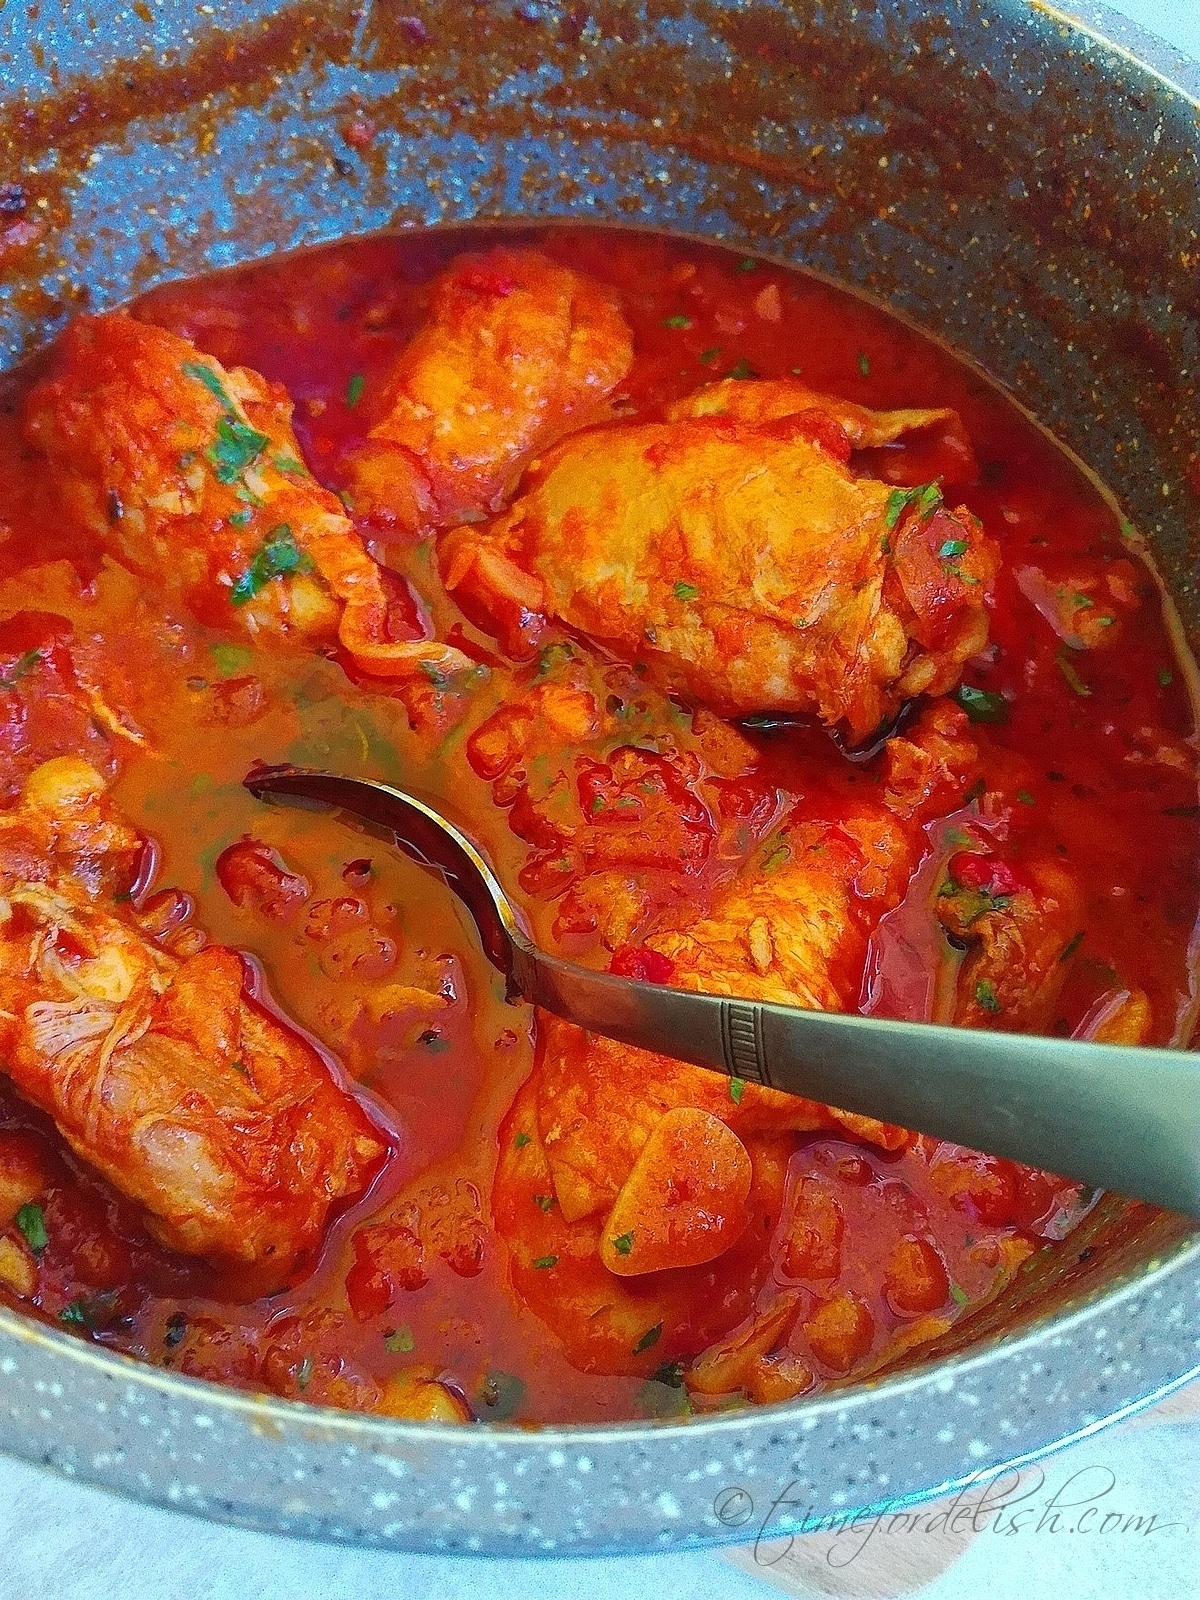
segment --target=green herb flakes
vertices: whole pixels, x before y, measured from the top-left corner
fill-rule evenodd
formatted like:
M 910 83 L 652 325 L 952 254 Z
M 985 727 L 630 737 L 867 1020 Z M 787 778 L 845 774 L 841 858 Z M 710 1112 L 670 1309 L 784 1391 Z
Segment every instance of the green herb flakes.
M 634 1234 L 632 1230 L 616 1237 L 610 1241 L 617 1254 L 624 1257 L 629 1255 L 632 1248 Z
M 683 1377 L 683 1363 L 679 1361 L 662 1363 L 651 1376 L 651 1381 L 663 1384 L 673 1388 L 678 1388 L 682 1385 Z
M 690 582 L 680 580 L 674 584 L 673 594 L 676 600 L 687 603 L 697 599 L 700 592 L 699 588 Z
M 1068 685 L 1076 694 L 1085 697 L 1090 696 L 1092 691 L 1089 685 L 1082 679 L 1070 657 L 1067 647 L 1063 644 L 1056 653 L 1055 660 L 1061 674 Z
M 254 652 L 248 647 L 236 643 L 218 642 L 209 647 L 215 668 L 221 678 L 227 678 L 237 675 L 249 667 L 254 662 Z
M 357 406 L 362 398 L 365 386 L 365 377 L 360 371 L 352 374 L 347 383 L 345 395 L 345 402 L 348 408 L 353 408 Z
M 957 1284 L 950 1284 L 950 1293 L 951 1297 L 957 1305 L 961 1307 L 966 1306 L 969 1302 L 969 1295 Z
M 676 314 L 663 319 L 663 327 L 670 329 L 679 329 L 683 330 L 690 329 L 693 325 L 692 320 L 683 314 Z
M 16 1213 L 15 1219 L 16 1225 L 31 1250 L 36 1254 L 40 1254 L 48 1246 L 48 1236 L 45 1224 L 44 1212 L 39 1204 L 28 1203 L 21 1206 Z
M 1034 796 L 1028 791 L 1024 789 L 1020 789 L 1017 793 L 1017 798 L 1020 803 L 1027 806 L 1032 806 L 1036 804 Z
M 940 558 L 944 560 L 964 554 L 968 548 L 967 541 L 962 539 L 948 539 L 941 546 L 938 553 Z
M 252 519 L 253 515 L 252 508 L 244 507 L 230 514 L 227 520 L 231 527 L 242 528 L 248 525 Z
M 312 571 L 312 561 L 297 545 L 288 524 L 279 524 L 268 533 L 260 549 L 247 568 L 232 586 L 230 598 L 235 607 L 243 605 L 258 595 L 266 585 L 274 579 Z
M 218 420 L 216 441 L 204 452 L 219 482 L 233 485 L 257 459 L 269 442 L 269 437 L 232 414 Z
M 415 1348 L 415 1341 L 411 1327 L 404 1326 L 384 1334 L 383 1342 L 386 1350 L 391 1353 L 411 1353 Z
M 895 529 L 905 511 L 911 507 L 915 508 L 919 520 L 925 521 L 942 505 L 941 482 L 940 478 L 922 485 L 893 489 L 885 503 L 884 516 L 885 524 L 889 530 Z M 962 544 L 962 551 L 954 553 L 964 553 L 967 547 L 965 541 L 947 541 L 947 543 Z
M 548 1213 L 556 1204 L 556 1197 L 552 1194 L 537 1194 L 533 1196 L 534 1202 L 543 1213 Z
M 975 987 L 975 999 L 982 1009 L 992 1014 L 999 1014 L 1002 1008 L 991 982 L 987 980 L 980 980 Z
M 226 410 L 232 412 L 234 408 L 234 403 L 214 370 L 210 367 L 200 363 L 185 362 L 182 369 L 184 373 L 202 384 Z
M 739 359 L 726 375 L 728 379 L 735 380 L 747 380 L 756 378 L 757 374 L 744 357 Z
M 89 1328 L 90 1324 L 85 1301 L 80 1297 L 71 1302 L 59 1312 L 58 1317 L 60 1322 L 69 1327 Z
M 966 685 L 961 683 L 951 696 L 967 714 L 971 722 L 989 724 L 1002 724 L 1008 721 L 1008 704 L 1003 695 Z
M 1164 688 L 1168 687 L 1174 682 L 1174 675 L 1169 669 L 1162 669 L 1158 672 L 1157 679 L 1159 685 Z
M 717 359 L 722 353 L 722 347 L 713 347 L 700 353 L 697 358 L 701 364 L 709 365 Z
M 865 352 L 860 350 L 857 356 L 857 361 L 859 372 L 864 379 L 869 377 L 871 372 L 871 366 L 870 361 Z
M 758 268 L 759 263 L 756 258 L 748 256 L 740 260 L 737 265 L 736 270 L 740 273 L 746 273 L 754 271 Z
M 531 1137 L 527 1132 L 521 1131 L 516 1134 L 514 1138 L 513 1145 L 514 1149 L 521 1149 L 527 1146 L 532 1142 Z
M 1058 958 L 1060 964 L 1066 963 L 1079 948 L 1085 936 L 1085 931 L 1080 929 L 1070 940 Z
M 0 687 L 7 688 L 14 687 L 18 681 L 32 673 L 43 660 L 43 652 L 39 649 L 30 649 L 17 658 L 7 672 L 0 673 Z
M 745 1086 L 745 1081 L 738 1077 L 731 1075 L 728 1086 L 730 1098 L 735 1105 L 740 1105 L 742 1100 Z
M 540 1270 L 546 1270 L 551 1269 L 557 1265 L 559 1259 L 556 1253 L 534 1258 L 531 1263 L 534 1268 Z
M 647 1330 L 633 1347 L 632 1354 L 640 1354 L 653 1347 L 659 1340 L 662 1334 L 663 1324 L 660 1322 Z

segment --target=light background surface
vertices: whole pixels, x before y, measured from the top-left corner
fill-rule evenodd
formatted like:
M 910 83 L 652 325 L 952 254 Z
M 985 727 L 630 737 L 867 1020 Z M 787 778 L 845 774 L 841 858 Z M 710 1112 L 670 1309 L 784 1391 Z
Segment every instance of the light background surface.
M 1200 1595 L 1200 1388 L 1199 1384 L 1138 1418 L 1055 1455 L 1013 1487 L 1011 1512 L 971 1518 L 972 1501 L 923 1507 L 917 1525 L 879 1525 L 739 1551 L 559 1562 L 459 1559 L 368 1552 L 307 1544 L 205 1523 L 120 1500 L 0 1457 L 0 1600 L 392 1600 L 615 1600 L 652 1595 L 653 1600 L 769 1600 L 776 1594 L 849 1600 L 1044 1600 L 1197 1600 Z M 1109 6 L 1200 61 L 1200 0 L 1108 0 Z

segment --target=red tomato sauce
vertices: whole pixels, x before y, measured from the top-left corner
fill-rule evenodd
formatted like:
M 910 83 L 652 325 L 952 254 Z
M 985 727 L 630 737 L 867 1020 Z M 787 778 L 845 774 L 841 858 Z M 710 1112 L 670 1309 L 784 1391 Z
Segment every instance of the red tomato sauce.
M 725 1269 L 715 1261 L 693 1318 L 659 1331 L 622 1373 L 567 1359 L 544 1271 L 515 1268 L 493 1225 L 491 1195 L 499 1148 L 523 1137 L 519 1089 L 533 1062 L 533 1016 L 509 1005 L 455 903 L 415 866 L 325 817 L 258 807 L 240 785 L 254 760 L 311 764 L 405 782 L 440 803 L 482 843 L 544 944 L 613 970 L 669 982 L 670 962 L 642 946 L 602 949 L 588 905 L 588 878 L 615 862 L 644 874 L 647 896 L 708 902 L 735 862 L 798 800 L 805 814 L 835 817 L 851 796 L 881 788 L 881 756 L 848 760 L 821 731 L 788 725 L 753 729 L 754 770 L 729 779 L 701 740 L 691 767 L 638 744 L 664 703 L 642 693 L 637 675 L 551 628 L 519 661 L 442 589 L 432 548 L 361 529 L 391 574 L 393 636 L 449 638 L 492 672 L 435 737 L 412 731 L 405 708 L 378 683 L 350 680 L 339 661 L 297 649 L 253 650 L 241 633 L 173 613 L 156 636 L 104 637 L 103 606 L 122 580 L 56 525 L 9 409 L 0 419 L 0 519 L 7 533 L 0 630 L 0 768 L 11 800 L 36 749 L 58 740 L 115 774 L 115 799 L 152 842 L 152 903 L 165 930 L 194 923 L 259 963 L 269 1001 L 311 1035 L 388 1131 L 390 1154 L 370 1191 L 334 1220 L 320 1251 L 271 1292 L 154 1244 L 132 1206 L 70 1154 L 49 1121 L 0 1089 L 0 1137 L 50 1165 L 35 1289 L 21 1304 L 87 1338 L 179 1371 L 313 1401 L 373 1410 L 388 1375 L 422 1362 L 483 1420 L 590 1421 L 683 1409 L 678 1365 L 729 1329 L 704 1323 Z M 927 849 L 904 901 L 871 935 L 859 975 L 864 1010 L 937 1018 L 960 959 L 929 910 L 952 857 L 987 890 L 994 855 L 1016 875 L 1032 855 L 1053 856 L 1077 876 L 1083 908 L 1051 1029 L 1076 1034 L 1116 985 L 1145 993 L 1153 1020 L 1148 1042 L 1182 1041 L 1191 1031 L 1200 851 L 1189 668 L 1175 648 L 1159 586 L 1106 495 L 992 383 L 939 345 L 865 302 L 796 271 L 685 242 L 610 230 L 556 229 L 512 235 L 614 289 L 635 335 L 635 359 L 618 404 L 645 420 L 714 377 L 789 376 L 870 408 L 951 406 L 960 414 L 980 468 L 958 496 L 1003 548 L 990 645 L 963 679 L 980 768 L 973 797 L 927 824 Z M 811 1388 L 864 1372 L 985 1301 L 1032 1251 L 1057 1247 L 1091 1201 L 1076 1185 L 920 1137 L 893 1151 L 827 1132 L 793 1137 L 782 1210 L 767 1209 L 755 1225 L 772 1241 L 753 1291 L 795 1294 Z M 378 419 L 384 373 L 421 321 L 427 280 L 456 254 L 499 235 L 447 231 L 354 241 L 155 291 L 134 308 L 229 366 L 244 364 L 285 385 L 296 404 L 296 431 L 313 474 L 338 487 L 344 459 Z M 629 737 L 546 745 L 520 774 L 506 754 L 506 707 L 554 664 L 554 650 L 571 650 L 628 720 Z M 37 647 L 63 676 L 56 636 L 71 629 L 88 659 L 103 659 L 146 743 L 114 746 L 46 677 L 23 695 L 21 662 Z M 939 446 L 924 437 L 870 453 L 869 469 L 898 486 L 922 485 L 948 470 Z M 1111 605 L 1112 648 L 1075 651 L 1070 630 Z M 533 1176 L 523 1203 L 553 1254 L 555 1221 Z M 391 984 L 413 991 L 406 1008 L 347 1005 Z M 808 1226 L 790 1227 L 801 1192 Z

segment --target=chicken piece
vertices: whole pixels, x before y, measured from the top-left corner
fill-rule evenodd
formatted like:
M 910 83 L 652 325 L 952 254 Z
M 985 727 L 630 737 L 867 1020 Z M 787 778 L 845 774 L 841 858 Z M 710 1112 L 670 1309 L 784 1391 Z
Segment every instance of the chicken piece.
M 969 950 L 959 974 L 953 1022 L 970 1027 L 1034 1031 L 1047 1026 L 1066 975 L 1065 958 L 1080 930 L 1081 899 L 1073 878 L 1053 861 L 1034 860 L 1018 869 L 986 852 L 961 852 L 950 858 L 947 879 L 935 901 L 936 915 L 948 932 Z
M 92 896 L 127 891 L 144 848 L 141 836 L 118 814 L 108 798 L 104 778 L 81 757 L 63 755 L 44 762 L 27 776 L 20 804 L 0 813 L 0 880 L 49 884 L 65 877 L 80 891 Z
M 913 695 L 943 693 L 956 683 L 963 663 L 987 643 L 989 596 L 999 557 L 995 546 L 969 512 L 944 510 L 935 484 L 909 491 L 851 475 L 844 434 L 819 412 L 763 424 L 707 419 L 590 429 L 552 448 L 527 476 L 527 489 L 508 512 L 487 526 L 458 528 L 443 542 L 442 561 L 447 586 L 509 628 L 533 614 L 550 615 L 645 669 L 648 678 L 669 692 L 730 717 L 765 711 L 811 714 L 862 741 Z
M 166 951 L 96 898 L 106 858 L 126 858 L 132 832 L 111 815 L 99 776 L 75 759 L 61 758 L 32 773 L 21 805 L 0 817 L 0 1057 L 18 1090 L 52 1118 L 74 1151 L 146 1210 L 148 1227 L 162 1242 L 185 1252 L 283 1273 L 315 1243 L 333 1203 L 360 1193 L 385 1153 L 384 1141 L 360 1105 L 336 1083 L 313 1048 L 254 1003 L 240 956 L 212 946 L 184 961 Z M 35 872 L 27 864 L 41 843 Z
M 495 509 L 527 458 L 573 427 L 602 416 L 604 399 L 627 374 L 632 360 L 632 334 L 608 290 L 533 251 L 500 246 L 484 254 L 459 257 L 433 286 L 429 318 L 402 352 L 387 379 L 382 418 L 370 431 L 367 443 L 349 459 L 349 490 L 356 512 L 406 530 L 449 526 Z
M 949 408 L 878 411 L 815 390 L 795 377 L 772 380 L 752 380 L 726 379 L 709 384 L 669 406 L 665 414 L 668 421 L 718 416 L 732 421 L 763 422 L 779 420 L 810 412 L 820 413 L 837 423 L 854 449 L 876 448 L 896 442 L 906 434 L 940 425 L 966 441 L 957 413 Z
M 122 561 L 215 626 L 226 627 L 236 618 L 250 633 L 339 642 L 362 672 L 392 679 L 472 670 L 475 664 L 451 647 L 426 639 L 391 640 L 387 591 L 380 570 L 367 554 L 337 498 L 314 480 L 300 458 L 287 391 L 245 367 L 227 370 L 183 337 L 120 312 L 76 319 L 64 333 L 49 375 L 32 389 L 25 403 L 24 434 L 50 462 L 68 515 Z
M 912 727 L 888 740 L 882 757 L 885 803 L 901 820 L 923 822 L 946 815 L 964 803 L 966 795 L 981 774 L 978 744 L 970 734 L 969 717 L 951 700 L 939 700 L 927 707 Z
M 766 840 L 754 860 L 718 898 L 709 916 L 677 930 L 660 932 L 647 939 L 647 946 L 667 957 L 676 965 L 675 986 L 831 1011 L 843 1010 L 855 994 L 865 952 L 864 920 L 873 921 L 899 903 L 913 865 L 908 835 L 887 812 L 864 809 L 837 823 L 810 820 L 788 825 Z
M 753 1175 L 745 1203 L 746 1225 L 729 1248 L 713 1260 L 637 1276 L 615 1276 L 601 1260 L 601 1242 L 608 1230 L 605 1211 L 572 1222 L 555 1200 L 553 1182 L 538 1128 L 536 1076 L 519 1093 L 500 1131 L 500 1158 L 493 1194 L 493 1213 L 497 1231 L 508 1243 L 512 1284 L 518 1295 L 561 1339 L 571 1362 L 584 1371 L 651 1375 L 659 1368 L 687 1358 L 721 1338 L 754 1311 L 755 1298 L 771 1269 L 766 1243 L 782 1207 L 787 1163 L 794 1142 L 786 1135 L 742 1133 Z M 712 1078 L 729 1100 L 724 1083 Z
M 806 822 L 783 829 L 766 841 L 753 861 L 717 898 L 709 915 L 652 935 L 645 949 L 667 959 L 675 986 L 836 1011 L 844 1009 L 857 994 L 869 925 L 898 903 L 911 868 L 909 837 L 886 811 L 864 808 L 837 823 Z M 562 1214 L 570 1221 L 612 1208 L 646 1145 L 666 1114 L 684 1106 L 724 1122 L 737 1136 L 842 1127 L 889 1149 L 906 1142 L 904 1130 L 749 1083 L 739 1088 L 736 1100 L 724 1078 L 699 1068 L 582 1033 L 564 1023 L 546 1019 L 535 1077 L 540 1133 Z
M 103 703 L 97 690 L 81 681 L 72 652 L 73 628 L 68 619 L 48 612 L 21 610 L 0 622 L 0 801 L 11 802 L 19 795 L 22 782 L 37 764 L 66 753 L 85 753 L 93 764 L 109 770 L 113 764 L 113 730 L 132 742 L 141 742 L 122 727 Z

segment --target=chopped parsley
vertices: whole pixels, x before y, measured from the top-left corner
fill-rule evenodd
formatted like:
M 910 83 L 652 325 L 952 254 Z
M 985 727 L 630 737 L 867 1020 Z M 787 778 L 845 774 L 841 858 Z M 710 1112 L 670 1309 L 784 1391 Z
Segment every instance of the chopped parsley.
M 942 505 L 941 478 L 922 485 L 894 489 L 890 494 L 885 505 L 884 520 L 888 529 L 895 529 L 907 508 L 915 507 L 919 520 L 926 521 Z M 964 552 L 967 545 L 963 542 Z
M 7 688 L 13 687 L 21 679 L 33 672 L 43 659 L 43 651 L 35 648 L 25 652 L 15 660 L 12 666 L 5 672 L 0 674 L 0 687 Z
M 663 319 L 663 326 L 669 329 L 690 329 L 693 325 L 692 320 L 686 316 L 681 314 L 676 314 Z
M 237 606 L 244 605 L 260 593 L 265 586 L 274 579 L 312 571 L 312 561 L 297 545 L 288 524 L 280 524 L 268 532 L 260 549 L 247 568 L 235 582 L 231 591 L 231 602 Z
M 1020 789 L 1017 793 L 1017 798 L 1020 803 L 1029 806 L 1033 806 L 1036 802 L 1034 797 L 1028 790 Z
M 1061 674 L 1068 685 L 1076 694 L 1086 697 L 1091 695 L 1092 690 L 1082 678 L 1071 660 L 1066 645 L 1060 647 L 1055 656 L 1055 660 Z
M 536 1194 L 533 1197 L 535 1203 L 543 1213 L 547 1213 L 556 1205 L 556 1197 L 552 1194 Z
M 675 599 L 684 602 L 689 602 L 698 598 L 700 591 L 698 587 L 689 582 L 681 580 L 675 583 L 673 591 Z
M 708 365 L 715 361 L 722 352 L 722 347 L 713 347 L 700 353 L 697 358 L 700 363 Z
M 183 363 L 183 372 L 202 384 L 226 410 L 232 412 L 234 408 L 234 403 L 216 373 L 212 368 L 200 363 L 187 362 Z
M 516 1134 L 514 1138 L 513 1145 L 515 1149 L 519 1149 L 523 1148 L 531 1143 L 531 1137 L 527 1132 L 521 1131 Z
M 415 1347 L 415 1342 L 411 1327 L 405 1326 L 385 1333 L 383 1341 L 386 1350 L 391 1353 L 411 1353 Z
M 633 1245 L 633 1230 L 611 1239 L 611 1243 L 617 1254 L 624 1257 L 629 1255 Z
M 747 256 L 738 262 L 736 269 L 739 273 L 745 273 L 755 271 L 759 264 L 756 258 Z
M 767 873 L 775 872 L 787 861 L 791 858 L 791 848 L 785 840 L 779 840 L 765 856 L 762 861 L 762 870 Z
M 661 1322 L 647 1330 L 633 1347 L 632 1354 L 640 1354 L 654 1346 L 661 1336 L 663 1326 Z
M 679 1388 L 682 1384 L 683 1364 L 679 1361 L 661 1363 L 651 1376 L 651 1381 L 661 1383 L 673 1388 Z
M 269 442 L 269 437 L 231 414 L 218 420 L 216 440 L 205 452 L 219 482 L 226 484 L 234 484 L 257 459 Z
M 221 678 L 233 677 L 251 665 L 254 659 L 254 652 L 246 646 L 225 642 L 218 642 L 209 647 L 215 668 Z
M 735 1076 L 731 1076 L 728 1084 L 729 1094 L 731 1099 L 735 1105 L 740 1105 L 744 1093 L 745 1083 L 741 1078 Z
M 744 357 L 739 359 L 726 375 L 728 379 L 745 380 L 756 378 L 757 374 Z
M 252 508 L 244 507 L 230 514 L 227 520 L 231 526 L 240 528 L 247 526 L 252 519 L 253 513 Z
M 998 1014 L 1002 1008 L 991 983 L 987 980 L 980 980 L 975 986 L 975 997 L 978 1004 L 986 1011 L 993 1014 Z
M 1065 963 L 1078 950 L 1085 936 L 1085 931 L 1080 929 L 1070 940 L 1058 958 L 1060 964 Z
M 860 350 L 857 357 L 857 362 L 860 373 L 863 378 L 869 378 L 871 369 L 870 361 L 865 352 Z
M 45 1224 L 44 1212 L 39 1204 L 28 1203 L 21 1206 L 16 1213 L 15 1219 L 16 1225 L 31 1250 L 36 1254 L 40 1254 L 48 1246 L 48 1236 Z
M 990 724 L 1002 724 L 1008 721 L 1008 704 L 1003 695 L 966 685 L 961 683 L 951 696 L 967 714 L 970 722 Z
M 962 555 L 967 552 L 968 546 L 967 541 L 962 539 L 947 539 L 940 548 L 938 553 L 940 558 L 944 560 Z
M 201 363 L 188 362 L 183 365 L 184 372 L 203 385 L 225 410 L 217 425 L 217 438 L 204 453 L 220 483 L 234 484 L 269 444 L 269 437 L 238 416 L 234 401 L 213 369 Z
M 969 1304 L 969 1295 L 957 1284 L 950 1284 L 950 1294 L 955 1303 L 961 1307 Z
M 303 463 L 295 457 L 280 455 L 273 458 L 273 463 L 278 471 L 287 474 L 307 476 L 307 469 Z
M 345 394 L 345 402 L 348 408 L 356 408 L 362 397 L 365 386 L 365 379 L 363 373 L 357 372 L 352 374 L 348 381 Z
M 532 1259 L 532 1265 L 535 1269 L 542 1270 L 550 1269 L 556 1266 L 559 1258 L 555 1253 Z
M 1161 687 L 1165 688 L 1170 686 L 1174 680 L 1174 675 L 1169 669 L 1161 669 L 1158 674 L 1158 682 Z

